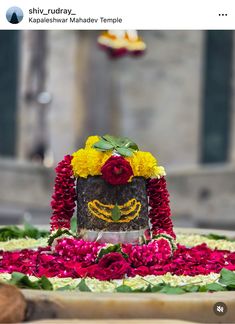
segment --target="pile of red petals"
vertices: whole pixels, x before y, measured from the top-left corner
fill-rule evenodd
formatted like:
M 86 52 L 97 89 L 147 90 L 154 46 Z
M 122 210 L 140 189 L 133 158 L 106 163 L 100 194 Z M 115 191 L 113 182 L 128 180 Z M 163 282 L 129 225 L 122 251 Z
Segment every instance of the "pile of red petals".
M 226 250 L 212 250 L 203 244 L 190 248 L 180 245 L 179 244 L 172 258 L 169 258 L 169 250 L 167 250 L 166 240 L 162 239 L 151 242 L 147 245 L 135 246 L 128 244 L 122 246 L 122 250 L 124 254 L 117 252 L 110 252 L 97 260 L 97 256 L 99 251 L 103 246 L 96 242 L 86 242 L 82 240 L 67 238 L 59 239 L 55 248 L 48 247 L 35 250 L 24 249 L 20 251 L 8 252 L 0 251 L 0 272 L 4 272 L 11 273 L 15 271 L 39 277 L 43 276 L 50 277 L 70 277 L 74 278 L 85 277 L 89 277 L 96 278 L 100 280 L 121 279 L 127 276 L 144 275 L 152 274 L 155 275 L 162 275 L 168 272 L 177 275 L 206 275 L 212 272 L 218 273 L 224 268 L 235 271 L 235 252 L 231 252 Z
M 65 259 L 67 261 L 82 262 L 84 266 L 89 265 L 90 265 L 95 262 L 96 259 L 99 251 L 104 245 L 97 242 L 88 242 L 83 240 L 79 240 L 71 238 L 65 238 L 59 240 L 55 247 L 54 252 Z
M 127 244 L 123 245 L 122 249 L 124 253 L 128 255 L 128 261 L 131 265 L 132 267 L 137 268 L 141 266 L 145 266 L 149 267 L 159 263 L 161 259 L 162 260 L 165 260 L 170 258 L 172 252 L 169 243 L 166 239 L 162 238 L 163 239 L 155 240 L 147 244 L 139 245 L 135 245 Z
M 70 229 L 70 220 L 73 215 L 76 204 L 75 203 L 76 194 L 75 189 L 75 183 L 74 179 L 73 172 L 71 165 L 72 156 L 68 155 L 58 164 L 55 170 L 57 175 L 55 181 L 54 192 L 52 196 L 51 205 L 53 211 L 50 222 L 52 231 L 59 228 L 65 228 Z

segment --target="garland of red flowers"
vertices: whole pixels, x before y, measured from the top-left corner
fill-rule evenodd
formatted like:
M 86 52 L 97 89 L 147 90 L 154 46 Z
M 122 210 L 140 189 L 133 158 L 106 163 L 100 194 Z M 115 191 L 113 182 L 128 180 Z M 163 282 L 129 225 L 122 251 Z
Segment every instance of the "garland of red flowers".
M 171 212 L 169 204 L 169 195 L 166 184 L 166 180 L 163 176 L 159 179 L 156 178 L 148 180 L 147 187 L 147 192 L 149 199 L 149 205 L 150 207 L 149 216 L 152 227 L 151 232 L 152 230 L 153 237 L 158 235 L 162 235 L 166 234 L 170 236 L 175 239 L 176 238 L 175 234 L 173 230 L 173 226 L 171 218 Z
M 52 196 L 51 206 L 53 210 L 50 223 L 51 225 L 51 231 L 56 230 L 60 228 L 65 228 L 70 229 L 70 220 L 73 215 L 76 204 L 75 203 L 76 196 L 75 185 L 75 181 L 71 165 L 71 161 L 73 157 L 68 154 L 58 165 L 55 170 L 57 175 L 55 181 L 54 192 Z

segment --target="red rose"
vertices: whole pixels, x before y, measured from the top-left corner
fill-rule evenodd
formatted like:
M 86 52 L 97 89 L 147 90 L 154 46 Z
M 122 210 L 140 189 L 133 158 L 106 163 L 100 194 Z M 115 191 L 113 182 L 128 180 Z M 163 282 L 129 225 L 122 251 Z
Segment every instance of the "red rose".
M 127 272 L 130 266 L 129 264 L 126 260 L 120 253 L 116 252 L 112 252 L 103 256 L 100 260 L 98 264 L 98 270 L 95 274 L 96 278 L 101 280 L 120 279 L 124 277 L 124 276 Z
M 84 263 L 80 263 L 75 266 L 75 270 L 76 274 L 80 277 L 88 277 L 95 278 L 101 280 L 103 280 L 120 279 L 124 277 L 124 275 L 128 273 L 130 269 L 130 265 L 129 264 L 121 254 L 117 252 L 114 252 L 107 254 L 101 258 L 98 264 L 94 264 L 87 267 Z
M 118 185 L 127 183 L 131 176 L 133 176 L 133 171 L 129 162 L 124 158 L 120 156 L 111 156 L 106 162 L 101 169 L 102 177 L 103 175 L 104 180 L 113 185 Z

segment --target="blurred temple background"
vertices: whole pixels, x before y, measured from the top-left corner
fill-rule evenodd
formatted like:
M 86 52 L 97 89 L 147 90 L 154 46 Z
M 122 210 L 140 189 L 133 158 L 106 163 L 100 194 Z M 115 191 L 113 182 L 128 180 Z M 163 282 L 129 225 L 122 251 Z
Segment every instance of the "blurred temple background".
M 151 151 L 166 168 L 174 224 L 183 227 L 205 227 L 226 229 L 235 229 L 235 55 L 233 48 L 235 39 L 235 31 L 144 31 L 140 33 L 147 45 L 146 55 L 137 59 L 128 57 L 117 60 L 110 60 L 97 46 L 98 31 L 0 31 L 0 212 L 0 224 L 18 224 L 26 221 L 36 224 L 48 224 L 50 215 L 50 199 L 55 175 L 53 170 L 58 161 L 81 146 L 88 135 L 108 133 L 132 137 L 145 151 Z

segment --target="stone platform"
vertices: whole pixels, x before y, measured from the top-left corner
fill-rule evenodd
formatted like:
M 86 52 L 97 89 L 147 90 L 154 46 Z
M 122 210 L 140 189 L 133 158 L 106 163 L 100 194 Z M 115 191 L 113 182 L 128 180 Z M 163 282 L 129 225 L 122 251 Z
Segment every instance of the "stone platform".
M 189 293 L 181 295 L 168 295 L 156 293 L 117 293 L 113 294 L 109 293 L 69 292 L 46 292 L 27 290 L 22 290 L 23 294 L 30 303 L 28 311 L 28 320 L 32 321 L 35 320 L 51 318 L 62 319 L 73 319 L 77 318 L 85 320 L 100 319 L 142 319 L 142 324 L 144 319 L 174 319 L 204 323 L 235 323 L 235 292 L 199 293 Z M 213 307 L 218 302 L 222 302 L 226 304 L 228 311 L 223 316 L 219 316 L 214 313 Z
M 177 320 L 165 319 L 123 319 L 119 320 L 115 319 L 111 319 L 105 320 L 106 319 L 100 320 L 89 320 L 83 319 L 79 320 L 73 319 L 65 319 L 59 320 L 54 319 L 56 320 L 44 320 L 34 321 L 31 323 L 38 324 L 55 324 L 53 323 L 60 324 L 67 324 L 68 322 L 72 324 L 127 324 L 125 323 L 132 324 L 144 324 L 142 323 L 149 324 L 194 324 L 197 322 Z

